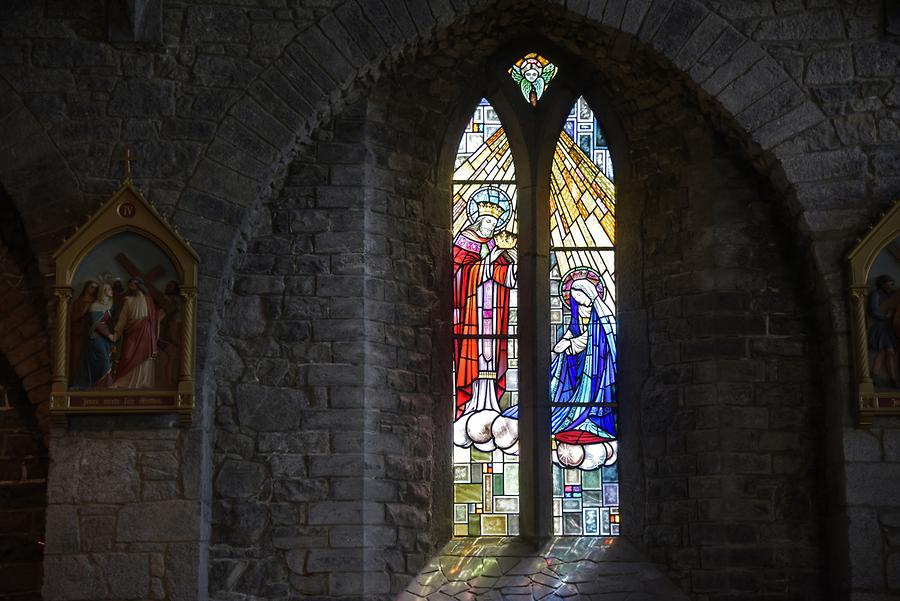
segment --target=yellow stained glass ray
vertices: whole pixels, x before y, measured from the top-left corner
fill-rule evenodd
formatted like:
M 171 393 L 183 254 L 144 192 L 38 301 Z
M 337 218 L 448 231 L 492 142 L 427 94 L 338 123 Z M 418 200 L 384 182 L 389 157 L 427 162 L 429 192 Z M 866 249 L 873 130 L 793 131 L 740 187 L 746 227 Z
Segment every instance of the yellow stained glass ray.
M 489 184 L 504 191 L 509 196 L 512 207 L 512 215 L 502 229 L 517 234 L 517 198 L 515 180 L 515 169 L 509 144 L 504 130 L 500 128 L 490 136 L 467 157 L 458 161 L 459 165 L 455 170 L 453 177 L 454 181 L 452 203 L 452 232 L 455 237 L 470 221 L 466 210 L 468 200 L 472 194 L 484 186 L 483 180 L 496 180 L 509 181 L 509 184 Z
M 489 137 L 470 155 L 458 165 L 454 172 L 453 180 L 504 180 L 515 181 L 515 170 L 511 150 L 505 132 L 501 127 Z
M 555 150 L 551 173 L 551 246 L 591 246 L 598 247 L 613 246 L 615 242 L 615 186 L 597 167 L 566 132 L 562 132 Z

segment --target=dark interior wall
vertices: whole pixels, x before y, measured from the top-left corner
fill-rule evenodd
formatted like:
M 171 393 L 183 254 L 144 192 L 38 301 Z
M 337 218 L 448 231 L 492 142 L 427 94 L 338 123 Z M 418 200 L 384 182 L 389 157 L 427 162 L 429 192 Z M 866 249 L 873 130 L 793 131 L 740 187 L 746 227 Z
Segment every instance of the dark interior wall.
M 0 600 L 21 601 L 41 599 L 47 476 L 47 450 L 37 424 L 35 411 L 15 373 L 4 357 L 0 357 Z
M 48 459 L 45 435 L 48 430 L 46 385 L 45 352 L 42 347 L 46 340 L 42 331 L 46 324 L 46 314 L 41 311 L 42 297 L 40 276 L 20 217 L 4 188 L 0 187 L 0 293 L 3 303 L 0 331 L 5 331 L 0 347 L 4 353 L 0 353 L 0 599 L 41 599 Z
M 633 136 L 634 182 L 618 204 L 636 202 L 640 208 L 642 302 L 647 319 L 622 323 L 623 336 L 644 334 L 649 366 L 640 385 L 640 443 L 643 462 L 645 526 L 641 537 L 651 557 L 666 565 L 682 587 L 700 599 L 817 598 L 825 589 L 826 518 L 824 420 L 820 386 L 816 384 L 810 294 L 791 257 L 789 234 L 766 183 L 697 116 L 673 108 L 673 98 L 664 99 L 670 118 Z
M 159 45 L 106 43 L 102 3 L 6 1 L 0 8 L 0 177 L 21 214 L 42 273 L 50 271 L 52 250 L 116 187 L 121 171 L 115 158 L 128 143 L 144 158 L 137 168 L 138 185 L 195 243 L 202 258 L 200 366 L 226 348 L 216 337 L 223 304 L 232 295 L 231 268 L 260 198 L 270 199 L 273 174 L 293 158 L 296 144 L 343 106 L 354 81 L 368 94 L 385 69 L 421 47 L 435 56 L 433 64 L 404 74 L 433 95 L 450 98 L 427 116 L 440 123 L 464 80 L 454 79 L 456 59 L 488 56 L 504 36 L 541 32 L 585 57 L 585 65 L 599 70 L 594 79 L 610 82 L 609 94 L 629 105 L 615 107 L 624 120 L 652 106 L 664 111 L 647 122 L 663 144 L 669 139 L 652 124 L 664 120 L 668 87 L 635 85 L 650 80 L 671 81 L 675 70 L 694 80 L 689 90 L 720 131 L 728 132 L 725 154 L 742 147 L 764 171 L 774 167 L 779 203 L 791 211 L 774 219 L 794 225 L 803 272 L 811 274 L 817 333 L 821 334 L 825 411 L 828 415 L 829 486 L 822 496 L 832 504 L 828 530 L 835 559 L 828 567 L 838 586 L 867 594 L 895 595 L 900 586 L 896 529 L 900 490 L 884 484 L 900 480 L 896 420 L 883 420 L 867 433 L 856 430 L 852 422 L 843 253 L 900 191 L 896 38 L 884 25 L 882 0 L 796 2 L 635 0 L 472 3 L 476 12 L 462 3 L 409 1 L 238 3 L 165 2 L 163 42 Z M 49 338 L 40 323 L 45 301 L 33 295 L 26 320 L 16 313 L 0 324 L 0 341 L 24 325 L 10 340 L 45 338 L 26 389 L 40 392 L 49 379 Z M 175 459 L 188 474 L 201 468 L 201 446 L 194 433 L 175 446 L 191 451 Z M 683 171 L 681 156 L 668 156 L 636 168 Z M 656 71 L 634 58 L 634 49 L 663 57 L 668 70 Z M 398 509 L 427 507 L 435 493 L 420 492 L 398 504 Z M 125 448 L 144 443 L 121 423 L 113 425 Z M 85 554 L 58 547 L 69 567 L 85 566 Z M 192 505 L 184 522 L 173 523 L 173 530 L 188 532 L 201 511 Z M 74 451 L 97 448 L 91 435 L 66 443 Z M 412 124 L 414 133 L 445 140 L 446 134 Z M 353 202 L 375 203 L 372 183 Z M 181 590 L 194 590 L 197 574 L 187 570 Z M 370 178 L 381 159 L 367 155 L 364 172 Z M 216 386 L 210 386 L 203 408 L 213 411 Z M 393 162 L 399 172 L 414 172 L 400 155 Z M 645 357 L 662 345 L 646 336 Z M 193 475 L 209 486 L 220 472 Z M 657 248 L 633 249 L 636 256 L 656 256 Z M 401 94 L 410 91 L 400 81 L 384 80 Z M 364 373 L 383 376 L 366 358 Z M 667 246 L 696 241 L 667 237 Z M 47 572 L 64 584 L 64 570 Z M 443 250 L 432 249 L 434 261 L 443 260 Z M 375 224 L 375 204 L 365 216 Z M 105 562 L 108 551 L 90 551 Z M 197 594 L 203 595 L 202 565 Z M 643 501 L 631 514 L 644 513 Z
M 363 518 L 367 510 L 362 489 L 365 470 L 384 473 L 385 465 L 364 465 L 365 347 L 363 266 L 365 197 L 362 174 L 364 120 L 359 113 L 352 111 L 317 132 L 314 142 L 301 149 L 284 180 L 280 193 L 262 205 L 235 274 L 235 295 L 227 310 L 222 330 L 216 394 L 213 519 L 210 559 L 210 592 L 216 595 L 360 594 L 363 587 Z

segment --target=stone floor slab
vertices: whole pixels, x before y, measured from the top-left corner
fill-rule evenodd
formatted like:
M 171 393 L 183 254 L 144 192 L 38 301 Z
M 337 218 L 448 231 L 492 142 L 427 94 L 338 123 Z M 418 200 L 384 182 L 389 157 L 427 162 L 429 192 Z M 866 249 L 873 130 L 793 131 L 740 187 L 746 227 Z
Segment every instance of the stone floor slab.
M 687 601 L 687 597 L 633 546 L 627 540 L 619 538 L 558 537 L 539 544 L 512 538 L 493 539 L 485 538 L 452 540 L 427 566 L 428 573 L 419 574 L 407 589 L 406 600 L 424 597 L 428 601 L 609 601 L 634 601 L 646 599 L 657 601 Z

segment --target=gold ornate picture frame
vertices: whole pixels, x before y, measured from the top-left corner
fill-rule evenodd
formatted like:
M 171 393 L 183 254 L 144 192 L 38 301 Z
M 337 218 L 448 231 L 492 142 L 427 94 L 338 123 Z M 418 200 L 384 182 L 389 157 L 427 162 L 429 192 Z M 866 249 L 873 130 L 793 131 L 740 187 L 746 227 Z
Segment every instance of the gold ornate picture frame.
M 856 404 L 858 423 L 864 426 L 871 425 L 874 418 L 881 415 L 900 415 L 900 286 L 900 202 L 891 208 L 848 255 L 850 275 L 850 321 L 853 359 L 857 393 Z
M 198 255 L 144 198 L 128 177 L 116 193 L 55 252 L 55 294 L 57 303 L 50 415 L 56 424 L 65 425 L 70 415 L 117 413 L 178 413 L 182 424 L 190 424 L 195 395 L 196 317 Z

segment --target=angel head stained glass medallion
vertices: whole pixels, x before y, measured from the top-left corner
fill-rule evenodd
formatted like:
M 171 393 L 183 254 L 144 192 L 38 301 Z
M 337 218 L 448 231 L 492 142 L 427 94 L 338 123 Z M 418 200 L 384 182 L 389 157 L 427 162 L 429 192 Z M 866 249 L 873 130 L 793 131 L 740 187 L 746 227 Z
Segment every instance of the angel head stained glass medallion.
M 536 53 L 529 53 L 514 63 L 509 70 L 510 76 L 519 87 L 523 96 L 532 106 L 536 106 L 550 82 L 556 74 L 557 70 L 556 66 L 547 59 Z
M 584 98 L 578 98 L 557 141 L 551 168 L 550 225 L 550 296 L 551 360 L 550 389 L 554 535 L 619 535 L 617 451 L 616 366 L 615 205 L 615 192 L 608 149 L 598 122 Z
M 454 482 L 454 536 L 515 535 L 519 533 L 519 501 L 518 422 L 516 410 L 518 398 L 517 289 L 517 227 L 515 174 L 511 152 L 505 133 L 493 108 L 485 99 L 477 107 L 461 139 L 455 162 L 452 199 L 454 436 L 453 458 Z

